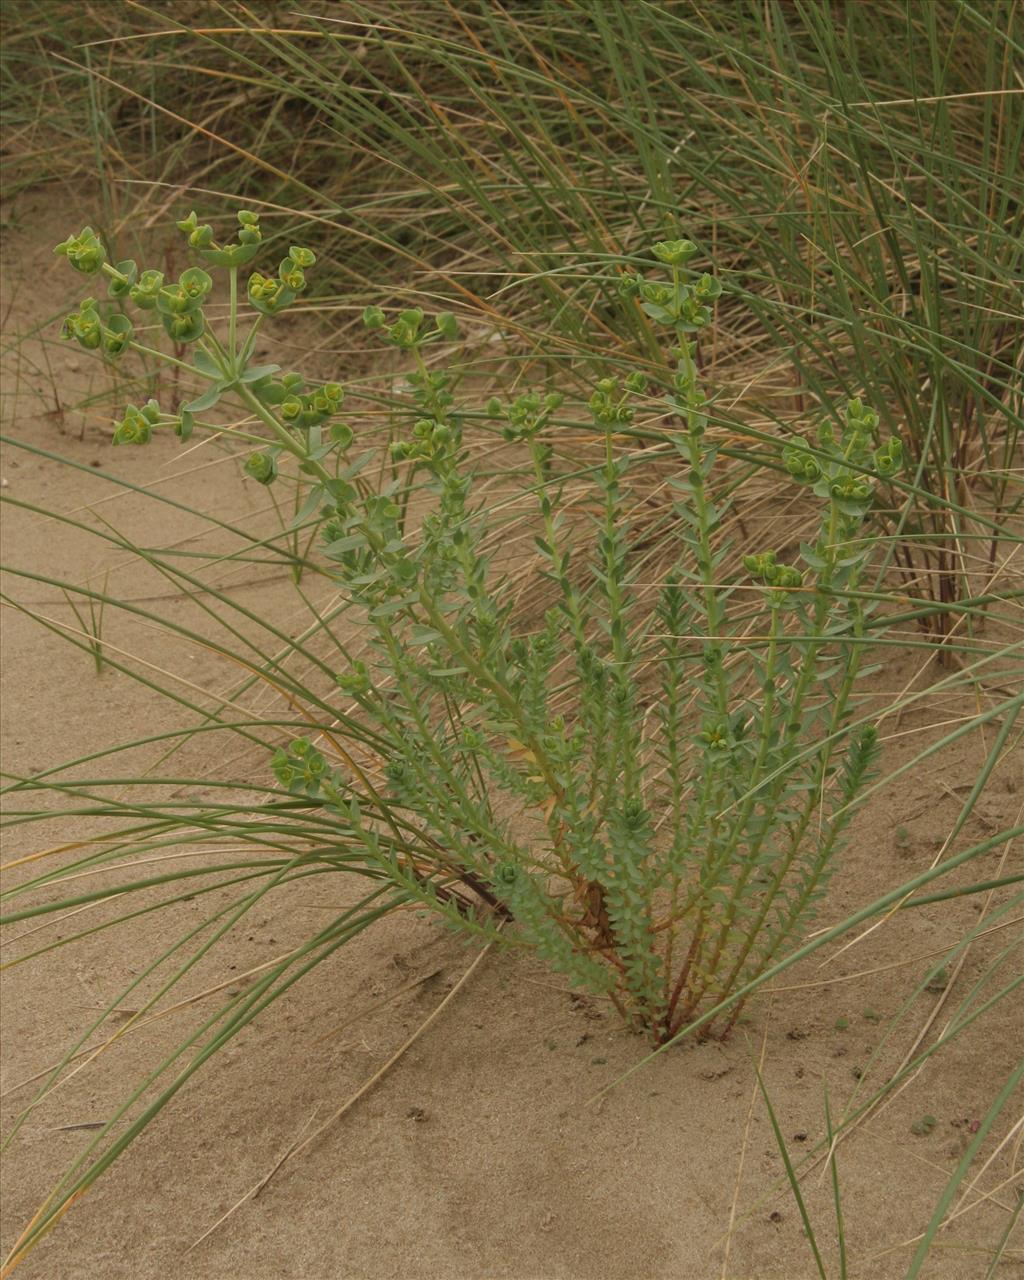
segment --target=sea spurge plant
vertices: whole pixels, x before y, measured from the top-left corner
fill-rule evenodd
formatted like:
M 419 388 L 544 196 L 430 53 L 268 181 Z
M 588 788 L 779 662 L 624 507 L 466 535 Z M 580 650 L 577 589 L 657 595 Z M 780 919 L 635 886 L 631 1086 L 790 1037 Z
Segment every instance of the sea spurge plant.
M 409 406 L 399 437 L 349 457 L 358 430 L 338 418 L 344 397 L 339 382 L 308 387 L 300 373 L 250 364 L 256 328 L 299 294 L 314 254 L 293 245 L 274 278 L 253 272 L 246 293 L 257 315 L 248 336 L 238 339 L 237 255 L 258 248 L 256 217 L 239 215 L 238 244 L 223 249 L 193 214 L 180 225 L 205 263 L 230 274 L 228 333 L 204 326 L 194 338 L 192 370 L 208 388 L 171 419 L 151 404 L 127 410 L 117 442 L 142 443 L 167 422 L 186 435 L 221 395 L 231 394 L 262 427 L 244 470 L 264 486 L 285 474 L 306 492 L 296 520 L 320 525 L 323 566 L 369 635 L 370 651 L 336 671 L 338 724 L 359 725 L 360 757 L 336 757 L 305 736 L 276 752 L 272 772 L 290 799 L 313 809 L 362 860 L 364 871 L 457 928 L 500 937 L 505 943 L 532 948 L 575 986 L 608 996 L 624 1016 L 662 1042 L 766 970 L 803 936 L 828 883 L 854 806 L 879 752 L 872 725 L 850 726 L 869 601 L 858 589 L 870 548 L 862 532 L 878 484 L 901 466 L 900 441 L 879 439 L 877 415 L 854 399 L 836 421 L 826 412 L 815 442 L 793 439 L 782 450 L 782 475 L 808 487 L 821 512 L 817 535 L 800 547 L 800 564 L 784 563 L 772 549 L 742 550 L 740 575 L 724 527 L 730 501 L 717 482 L 713 403 L 698 382 L 696 353 L 721 288 L 715 277 L 689 269 L 699 250 L 689 240 L 660 241 L 647 268 L 623 276 L 621 297 L 665 329 L 669 371 L 660 384 L 639 370 L 597 379 L 585 407 L 587 440 L 600 442 L 600 456 L 558 461 L 563 396 L 547 390 L 492 397 L 474 420 L 491 420 L 524 458 L 534 510 L 534 541 L 549 594 L 542 617 L 516 606 L 493 560 L 496 531 L 466 448 L 467 413 L 455 403 L 456 376 L 425 354 L 458 337 L 453 315 L 367 306 L 364 325 L 410 357 Z M 653 585 L 641 580 L 629 520 L 632 453 L 621 441 L 644 412 L 656 415 L 674 446 L 675 555 Z M 205 269 L 190 268 L 174 285 L 103 263 L 100 269 L 126 284 L 127 298 L 171 321 L 194 322 L 213 288 Z M 592 487 L 584 526 L 562 502 L 569 468 Z M 77 313 L 74 337 L 102 345 L 105 325 L 91 302 Z M 408 515 L 413 491 L 430 498 L 414 526 Z M 725 1035 L 740 1011 L 736 1003 L 725 1021 L 703 1027 Z
M 492 396 L 484 412 L 529 454 L 537 509 L 537 546 L 559 601 L 542 622 L 516 617 L 491 564 L 488 514 L 473 498 L 474 478 L 462 445 L 463 427 L 440 376 L 420 366 L 412 385 L 423 414 L 390 452 L 409 472 L 386 494 L 345 498 L 324 527 L 325 552 L 342 587 L 375 632 L 375 662 L 338 674 L 339 685 L 382 741 L 389 802 L 427 841 L 449 852 L 445 873 L 488 892 L 477 924 L 499 905 L 520 926 L 512 938 L 535 949 L 576 985 L 611 996 L 625 1015 L 664 1039 L 769 966 L 805 930 L 828 881 L 852 808 L 878 753 L 873 727 L 847 732 L 867 608 L 855 591 L 868 552 L 857 535 L 873 496 L 879 450 L 898 466 L 899 442 L 877 445 L 871 412 L 851 401 L 838 436 L 827 426 L 817 448 L 793 444 L 784 465 L 822 500 L 819 536 L 800 549 L 806 568 L 782 563 L 770 549 L 744 557 L 748 583 L 728 581 L 721 526 L 728 507 L 711 493 L 718 446 L 707 441 L 710 405 L 696 378 L 695 342 L 721 289 L 711 275 L 685 276 L 690 242 L 659 245 L 654 258 L 671 268 L 671 281 L 634 277 L 623 294 L 669 328 L 676 367 L 665 394 L 676 428 L 679 552 L 652 609 L 635 582 L 624 491 L 630 463 L 615 437 L 633 421 L 649 386 L 645 374 L 597 380 L 588 407 L 605 455 L 591 475 L 600 516 L 583 552 L 557 499 L 561 486 L 548 436 L 562 397 L 527 390 L 508 403 Z M 434 336 L 419 309 L 396 316 L 368 306 L 365 325 L 415 353 Z M 406 485 L 426 472 L 436 501 L 415 538 L 398 523 Z M 387 859 L 388 836 L 363 816 L 359 829 L 369 854 Z M 424 906 L 436 907 L 433 878 L 412 883 Z M 358 783 L 339 775 L 334 793 L 355 794 Z M 319 794 L 343 825 L 348 810 Z

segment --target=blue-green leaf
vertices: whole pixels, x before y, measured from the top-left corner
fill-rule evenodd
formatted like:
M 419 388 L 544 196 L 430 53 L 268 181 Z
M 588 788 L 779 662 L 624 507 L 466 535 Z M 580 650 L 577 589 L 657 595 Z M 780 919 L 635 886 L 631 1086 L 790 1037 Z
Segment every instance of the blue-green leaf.
M 238 382 L 244 384 L 251 383 L 270 376 L 279 371 L 281 367 L 277 364 L 272 363 L 261 365 L 252 365 L 245 369 L 237 379 Z
M 222 390 L 221 386 L 215 385 L 194 400 L 181 407 L 191 414 L 200 413 L 216 405 L 220 397 Z
M 193 363 L 196 369 L 203 375 L 220 381 L 224 375 L 223 371 L 208 353 L 198 348 L 193 354 Z

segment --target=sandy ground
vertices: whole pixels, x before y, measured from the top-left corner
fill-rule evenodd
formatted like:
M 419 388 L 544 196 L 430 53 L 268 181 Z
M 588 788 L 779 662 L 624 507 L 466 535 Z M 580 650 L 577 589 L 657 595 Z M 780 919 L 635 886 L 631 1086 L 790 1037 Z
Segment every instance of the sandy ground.
M 370 1093 L 197 1247 L 189 1247 L 274 1166 L 295 1141 L 332 1115 L 430 1014 L 477 954 L 424 920 L 392 919 L 359 938 L 268 1010 L 201 1073 L 18 1270 L 24 1278 L 382 1280 L 643 1280 L 803 1280 L 816 1274 L 751 1065 L 762 1054 L 766 1081 L 795 1159 L 823 1139 L 825 1083 L 837 1122 L 880 1083 L 922 1033 L 928 1045 L 1012 931 L 976 943 L 952 990 L 919 998 L 899 1025 L 892 1024 L 937 950 L 957 939 L 979 903 L 905 911 L 840 957 L 792 970 L 728 1043 L 673 1048 L 594 1105 L 592 1095 L 640 1061 L 646 1046 L 522 954 L 490 953 L 438 1019 Z M 68 232 L 52 194 L 23 199 L 5 242 L 5 318 L 4 432 L 84 465 L 84 470 L 9 447 L 3 460 L 4 496 L 42 510 L 7 509 L 3 561 L 41 575 L 102 584 L 145 607 L 169 608 L 204 634 L 212 625 L 195 602 L 175 601 L 165 580 L 88 532 L 110 527 L 155 546 L 210 533 L 195 517 L 123 490 L 124 480 L 238 520 L 265 520 L 266 492 L 242 481 L 232 459 L 201 450 L 182 459 L 174 442 L 112 452 L 106 403 L 69 408 L 105 384 L 87 355 L 58 343 L 54 321 L 76 287 L 49 247 Z M 948 1176 L 1024 1043 L 1024 1011 L 1020 999 L 1004 1002 L 934 1059 L 887 1105 L 856 1128 L 839 1150 L 852 1278 L 878 1280 L 900 1277 Z M 182 722 L 182 711 L 121 673 L 95 674 L 90 658 L 19 611 L 5 610 L 3 640 L 3 767 L 22 775 Z M 5 1126 L 33 1094 L 22 1083 L 59 1058 L 77 1032 L 200 907 L 188 903 L 10 969 L 3 980 Z M 881 793 L 859 819 L 821 923 L 830 924 L 933 861 L 983 758 L 984 744 L 971 740 Z M 180 1015 L 127 1039 L 52 1095 L 24 1126 L 4 1157 L 3 1242 L 8 1247 L 46 1193 L 127 1091 L 183 1033 Z M 980 1280 L 1024 1178 L 1004 1148 L 985 1171 L 924 1268 L 928 1280 Z M 277 955 L 351 896 L 321 879 L 260 911 L 231 949 L 196 973 L 190 992 Z M 105 642 L 210 690 L 231 679 L 212 652 L 175 641 L 139 617 L 105 619 Z M 974 842 L 1016 819 L 1020 762 L 1001 771 L 962 837 Z M 297 618 L 289 579 L 249 581 L 233 567 L 235 598 L 291 627 Z M 890 727 L 886 767 L 907 760 L 957 707 L 938 703 Z M 10 576 L 5 591 L 58 623 L 75 625 L 69 606 L 51 585 Z M 829 1184 L 815 1171 L 804 1182 L 810 1213 L 832 1269 L 836 1236 Z M 46 830 L 11 831 L 8 857 L 82 834 L 84 820 L 67 819 Z M 880 699 L 900 691 L 919 671 L 915 654 L 894 652 L 875 680 Z M 127 776 L 154 763 L 153 748 L 81 772 L 77 776 Z M 323 1037 L 350 1017 L 436 969 L 433 976 L 333 1037 Z M 198 777 L 220 765 L 193 742 L 180 766 Z M 1004 1113 L 983 1155 L 987 1158 L 1021 1109 L 1018 1096 Z M 996 1275 L 1024 1275 L 1019 1239 Z M 48 521 L 44 512 L 78 512 L 83 531 Z M 910 1126 L 926 1112 L 938 1118 L 930 1134 L 914 1137 Z M 27 923 L 9 929 L 11 953 L 22 950 Z

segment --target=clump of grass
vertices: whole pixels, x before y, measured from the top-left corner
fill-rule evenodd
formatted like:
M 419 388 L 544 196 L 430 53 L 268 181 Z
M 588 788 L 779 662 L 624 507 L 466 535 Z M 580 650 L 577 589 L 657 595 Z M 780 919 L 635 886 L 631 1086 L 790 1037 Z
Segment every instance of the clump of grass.
M 600 360 L 666 367 L 648 317 L 618 299 L 617 278 L 628 255 L 670 232 L 682 210 L 693 238 L 711 250 L 730 289 L 716 309 L 715 340 L 706 354 L 720 386 L 739 389 L 715 408 L 721 425 L 754 447 L 765 433 L 810 439 L 815 403 L 863 391 L 909 448 L 909 506 L 897 494 L 876 516 L 892 537 L 890 558 L 909 595 L 940 606 L 983 595 L 998 565 L 1000 524 L 1020 506 L 1012 469 L 1021 422 L 1022 207 L 1019 198 L 1024 109 L 1013 72 L 1020 39 L 1019 5 L 907 7 L 889 0 L 866 6 L 717 5 L 699 19 L 683 8 L 648 2 L 576 7 L 543 0 L 526 11 L 491 5 L 427 6 L 412 23 L 403 4 L 348 2 L 341 9 L 307 6 L 302 20 L 226 23 L 220 7 L 92 13 L 59 28 L 51 16 L 64 6 L 25 4 L 8 57 L 35 50 L 15 79 L 46 99 L 54 76 L 83 106 L 69 118 L 111 168 L 162 181 L 184 170 L 192 182 L 255 200 L 295 230 L 316 223 L 342 323 L 383 294 L 429 310 L 441 296 L 507 337 L 506 351 L 586 383 Z M 918 625 L 943 637 L 972 631 L 974 618 L 941 607 L 921 611 Z M 110 185 L 110 197 L 133 197 L 149 217 L 166 201 L 161 187 Z M 73 66 L 42 55 L 56 39 Z M 67 43 L 89 35 L 88 60 Z

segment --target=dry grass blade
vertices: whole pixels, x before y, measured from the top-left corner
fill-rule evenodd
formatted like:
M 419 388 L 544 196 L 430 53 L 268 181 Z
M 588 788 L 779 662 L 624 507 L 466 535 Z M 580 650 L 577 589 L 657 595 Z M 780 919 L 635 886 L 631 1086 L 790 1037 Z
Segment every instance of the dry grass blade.
M 412 979 L 401 985 L 382 999 L 366 1007 L 316 1039 L 313 1043 L 318 1044 L 337 1037 L 346 1029 L 364 1020 L 381 1009 L 386 1007 L 402 995 L 432 979 L 443 971 L 438 968 Z
M 761 1092 L 755 1080 L 751 1090 L 736 1169 L 735 1179 L 729 1212 L 728 1225 L 723 1238 L 716 1243 L 715 1248 L 724 1247 L 722 1266 L 720 1275 L 722 1280 L 729 1280 L 729 1265 L 734 1233 L 737 1222 L 737 1216 L 744 1165 L 749 1144 L 755 1105 Z M 773 998 L 770 993 L 766 1006 L 760 1051 L 757 1062 L 757 1068 L 763 1077 L 773 1002 Z
M 377 1084 L 408 1050 L 433 1024 L 471 977 L 491 950 L 494 944 L 490 942 L 484 946 L 463 975 L 434 1010 L 370 1078 L 309 1136 L 301 1138 L 280 1157 L 267 1174 L 251 1187 L 235 1204 L 192 1243 L 186 1252 L 191 1252 L 218 1229 L 240 1208 L 248 1201 L 257 1197 L 282 1168 L 319 1138 L 350 1110 Z M 410 985 L 416 985 L 426 979 L 420 978 Z M 375 1006 L 364 1012 L 362 1016 L 380 1006 Z M 304 1129 L 312 1122 L 312 1116 Z

